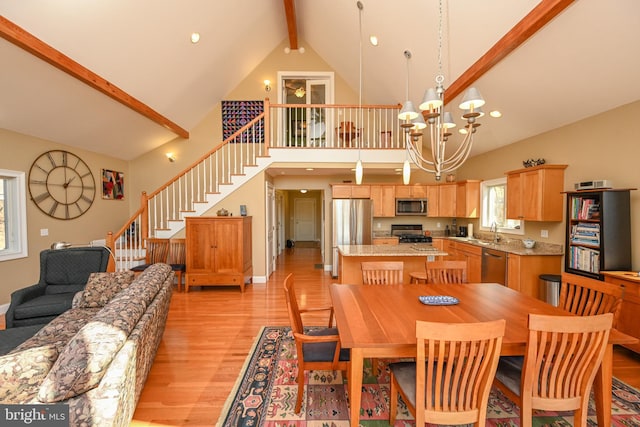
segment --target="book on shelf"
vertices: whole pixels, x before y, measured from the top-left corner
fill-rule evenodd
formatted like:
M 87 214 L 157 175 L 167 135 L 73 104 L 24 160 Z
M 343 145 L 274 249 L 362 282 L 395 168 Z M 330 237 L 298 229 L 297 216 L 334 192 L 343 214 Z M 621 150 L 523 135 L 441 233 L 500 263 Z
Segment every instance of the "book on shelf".
M 584 223 L 580 222 L 573 225 L 571 228 L 570 240 L 572 244 L 583 244 L 596 246 L 600 245 L 600 223 Z
M 595 199 L 589 198 L 576 197 L 572 199 L 572 219 L 599 219 L 600 215 L 600 206 Z

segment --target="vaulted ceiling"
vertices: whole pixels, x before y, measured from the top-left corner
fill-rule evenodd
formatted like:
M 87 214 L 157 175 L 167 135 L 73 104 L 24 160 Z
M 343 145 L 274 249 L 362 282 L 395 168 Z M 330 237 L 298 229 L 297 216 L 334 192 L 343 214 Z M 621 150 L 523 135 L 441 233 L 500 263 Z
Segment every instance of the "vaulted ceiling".
M 359 18 L 356 0 L 236 0 L 229 2 L 205 0 L 107 0 L 92 2 L 76 0 L 0 0 L 0 109 L 0 128 L 6 129 L 130 160 L 179 136 L 184 136 L 283 41 L 293 42 L 291 55 L 301 55 L 294 44 L 315 51 L 356 91 L 359 85 Z M 502 110 L 503 118 L 498 120 L 485 117 L 474 148 L 476 154 L 518 141 L 640 99 L 638 40 L 640 36 L 640 3 L 636 0 L 518 0 L 457 0 L 444 3 L 445 25 L 442 63 L 452 111 L 458 97 L 451 94 L 469 83 L 479 88 L 487 101 L 485 111 Z M 433 86 L 438 67 L 438 0 L 363 0 L 362 35 L 378 35 L 379 46 L 363 45 L 363 103 L 392 104 L 405 101 L 407 66 L 402 52 L 409 49 L 413 55 L 409 63 L 410 97 L 417 104 L 426 88 Z M 41 42 L 40 50 L 22 48 L 25 40 Z M 193 31 L 201 33 L 201 42 L 192 45 L 189 38 Z M 67 67 L 66 73 L 50 64 L 54 61 Z M 479 77 L 472 71 L 488 69 Z M 525 27 L 532 36 L 517 31 Z

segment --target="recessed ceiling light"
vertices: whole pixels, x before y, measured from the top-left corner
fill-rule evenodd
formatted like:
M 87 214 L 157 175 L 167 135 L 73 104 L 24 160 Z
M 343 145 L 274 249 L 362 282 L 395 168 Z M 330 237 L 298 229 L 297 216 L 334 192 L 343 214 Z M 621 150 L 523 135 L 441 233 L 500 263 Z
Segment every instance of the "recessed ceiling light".
M 195 32 L 191 34 L 191 42 L 195 44 L 199 42 L 200 38 L 200 34 L 197 32 Z
M 466 134 L 468 133 L 466 128 L 462 128 L 458 130 L 460 134 Z
M 308 190 L 306 189 L 301 189 L 300 192 L 304 194 L 305 192 L 306 194 Z
M 378 46 L 379 41 L 378 40 L 377 36 L 373 35 L 370 36 L 370 41 L 371 45 L 376 46 Z
M 502 113 L 500 111 L 496 110 L 494 110 L 489 113 L 491 117 L 498 118 L 502 117 Z
M 315 169 L 313 168 L 307 168 L 304 170 L 308 171 L 312 171 Z

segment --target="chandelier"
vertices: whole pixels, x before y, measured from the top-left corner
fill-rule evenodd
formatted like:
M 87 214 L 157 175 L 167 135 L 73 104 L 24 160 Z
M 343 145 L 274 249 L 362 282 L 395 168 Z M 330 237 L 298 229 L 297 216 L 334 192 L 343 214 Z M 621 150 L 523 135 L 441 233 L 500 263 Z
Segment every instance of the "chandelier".
M 440 181 L 442 174 L 454 171 L 462 165 L 469 156 L 473 143 L 473 137 L 479 124 L 476 119 L 481 116 L 480 108 L 485 102 L 476 88 L 471 88 L 467 90 L 459 107 L 463 110 L 463 117 L 466 123 L 460 133 L 465 134 L 462 141 L 451 153 L 447 153 L 447 144 L 452 133 L 451 131 L 456 125 L 450 112 L 444 112 L 444 75 L 442 69 L 443 1 L 439 0 L 438 56 L 438 73 L 435 78 L 436 87 L 427 89 L 419 106 L 421 113 L 417 112 L 408 96 L 409 76 L 409 60 L 412 54 L 408 51 L 404 52 L 407 62 L 407 98 L 399 114 L 400 125 L 405 131 L 405 142 L 407 157 L 403 166 L 403 183 L 408 184 L 410 180 L 410 160 L 420 169 L 426 172 L 435 174 L 436 181 Z M 422 154 L 422 132 L 424 128 L 428 128 L 430 147 L 430 157 Z
M 304 88 L 302 87 L 300 87 L 296 89 L 295 92 L 294 91 L 296 97 L 301 98 L 305 96 L 306 92 Z

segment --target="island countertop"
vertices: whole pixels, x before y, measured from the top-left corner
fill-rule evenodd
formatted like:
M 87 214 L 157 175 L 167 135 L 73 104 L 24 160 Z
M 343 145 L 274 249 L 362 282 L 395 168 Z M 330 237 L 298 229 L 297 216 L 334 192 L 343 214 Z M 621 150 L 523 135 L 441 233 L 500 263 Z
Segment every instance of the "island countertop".
M 347 257 L 377 256 L 388 257 L 406 257 L 445 256 L 448 254 L 429 244 L 421 243 L 405 243 L 407 244 L 389 245 L 339 245 L 338 249 L 341 255 Z
M 362 284 L 362 280 L 361 263 L 367 261 L 400 261 L 404 263 L 403 280 L 404 283 L 410 283 L 410 272 L 425 271 L 425 264 L 428 259 L 432 260 L 437 256 L 445 256 L 448 254 L 442 251 L 437 248 L 425 243 L 405 243 L 407 244 L 389 245 L 338 245 L 339 260 L 338 277 L 340 283 L 357 284 Z

